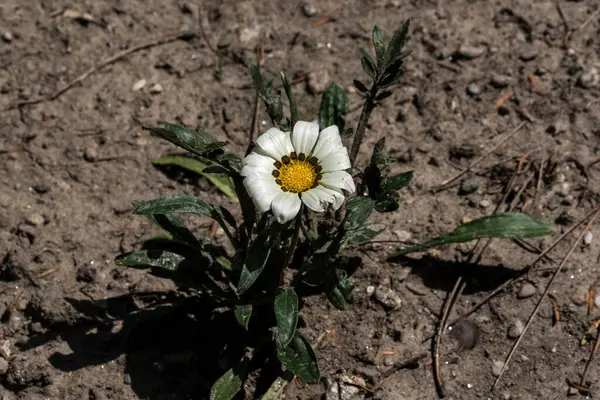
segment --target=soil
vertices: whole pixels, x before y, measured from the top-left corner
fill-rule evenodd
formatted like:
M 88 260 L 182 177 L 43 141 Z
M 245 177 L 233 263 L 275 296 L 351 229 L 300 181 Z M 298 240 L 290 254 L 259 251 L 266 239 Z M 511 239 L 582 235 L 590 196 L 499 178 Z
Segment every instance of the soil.
M 178 296 L 172 283 L 143 272 L 114 266 L 114 256 L 135 249 L 158 232 L 143 218 L 132 214 L 131 201 L 185 192 L 236 210 L 236 206 L 203 178 L 152 167 L 151 160 L 178 152 L 173 146 L 150 136 L 140 126 L 166 120 L 206 129 L 241 155 L 246 147 L 254 100 L 247 68 L 254 60 L 260 31 L 264 36 L 266 72 L 275 78 L 281 69 L 292 77 L 310 76 L 293 86 L 304 119 L 314 119 L 323 85 L 333 79 L 350 92 L 348 126 L 356 126 L 361 98 L 352 87 L 353 78 L 363 79 L 358 48 L 371 50 L 370 32 L 374 23 L 391 33 L 408 16 L 412 21 L 405 80 L 373 113 L 359 163 L 364 166 L 374 142 L 385 135 L 389 154 L 397 160 L 393 171 L 415 170 L 415 180 L 403 194 L 400 211 L 373 217 L 389 229 L 376 243 L 354 250 L 364 263 L 354 275 L 354 301 L 344 312 L 334 309 L 323 294 L 307 297 L 302 305 L 303 332 L 313 342 L 323 334 L 318 354 L 323 384 L 308 386 L 294 380 L 286 389 L 286 399 L 336 398 L 331 389 L 341 389 L 344 399 L 436 399 L 429 338 L 436 331 L 443 303 L 460 275 L 468 283 L 450 318 L 454 319 L 537 257 L 531 247 L 544 248 L 597 205 L 599 184 L 600 92 L 600 16 L 596 0 L 560 1 L 561 17 L 555 1 L 361 1 L 313 3 L 318 14 L 307 18 L 300 2 L 204 1 L 200 8 L 206 39 L 198 34 L 193 3 L 127 0 L 95 2 L 4 0 L 0 6 L 0 107 L 52 94 L 107 57 L 187 26 L 197 34 L 142 49 L 105 66 L 54 99 L 0 111 L 0 394 L 1 399 L 206 399 L 212 382 L 242 353 L 243 333 L 230 312 L 211 310 L 204 300 Z M 440 351 L 441 372 L 447 399 L 556 399 L 568 396 L 567 379 L 578 383 L 591 350 L 579 342 L 600 313 L 598 306 L 588 314 L 588 289 L 599 277 L 600 232 L 595 224 L 585 243 L 577 246 L 551 289 L 554 301 L 546 298 L 494 391 L 489 391 L 515 339 L 507 336 L 527 320 L 551 276 L 581 230 L 566 238 L 528 279 L 537 290 L 524 299 L 519 284 L 496 296 L 459 326 L 460 335 L 446 335 Z M 529 240 L 529 250 L 510 241 L 493 240 L 477 265 L 464 262 L 473 244 L 451 246 L 391 263 L 385 257 L 402 246 L 397 239 L 419 242 L 448 231 L 465 220 L 493 213 L 521 159 L 527 158 L 501 210 L 513 202 L 516 208 L 558 223 L 555 237 Z M 458 182 L 469 195 L 456 186 L 437 192 L 431 190 L 460 172 L 523 122 L 528 122 L 517 134 L 485 158 Z M 256 373 L 244 389 L 248 398 L 264 393 L 274 375 Z M 600 391 L 600 366 L 597 359 L 590 366 L 584 384 L 594 392 Z M 395 292 L 402 305 L 385 309 L 371 289 Z M 384 378 L 384 369 L 424 352 L 425 358 Z M 211 221 L 191 216 L 185 219 L 201 235 L 208 229 Z M 343 382 L 362 379 L 373 393 Z M 206 41 L 224 54 L 221 63 Z M 326 23 L 315 23 L 333 8 Z M 513 96 L 495 106 L 512 89 Z M 553 303 L 561 319 L 554 322 Z M 269 120 L 260 108 L 259 121 Z

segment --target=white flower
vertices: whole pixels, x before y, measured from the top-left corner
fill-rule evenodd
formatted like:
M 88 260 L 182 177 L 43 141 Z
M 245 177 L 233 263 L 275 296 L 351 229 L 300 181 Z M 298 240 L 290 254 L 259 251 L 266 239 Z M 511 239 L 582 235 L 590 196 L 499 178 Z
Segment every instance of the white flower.
M 243 159 L 241 175 L 245 177 L 244 184 L 259 212 L 267 212 L 270 208 L 280 224 L 295 218 L 303 202 L 311 210 L 322 213 L 329 202 L 336 211 L 342 205 L 345 198 L 342 189 L 352 193 L 356 189 L 351 175 L 345 170 L 351 167 L 347 149 L 343 146 L 337 126 L 330 126 L 319 133 L 319 126 L 315 123 L 299 121 L 294 125 L 291 135 L 273 127 L 257 138 L 257 145 L 250 154 Z

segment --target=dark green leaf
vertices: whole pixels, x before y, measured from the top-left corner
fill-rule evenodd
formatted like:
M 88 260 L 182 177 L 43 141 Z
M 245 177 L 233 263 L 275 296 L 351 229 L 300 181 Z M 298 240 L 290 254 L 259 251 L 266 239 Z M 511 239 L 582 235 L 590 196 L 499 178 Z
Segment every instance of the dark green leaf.
M 367 75 L 373 79 L 375 79 L 377 75 L 377 70 L 374 62 L 370 55 L 365 51 L 361 48 L 361 64 L 363 68 L 363 69 L 367 74 Z
M 354 230 L 363 227 L 366 221 L 374 209 L 374 200 L 366 196 L 357 196 L 348 200 L 346 207 L 346 215 L 344 221 L 344 230 Z
M 115 265 L 129 267 L 140 269 L 145 269 L 153 267 L 172 271 L 176 271 L 181 263 L 186 259 L 183 256 L 166 251 L 158 250 L 143 250 L 145 251 L 132 252 L 120 255 L 115 260 Z
M 232 400 L 242 387 L 243 382 L 241 378 L 235 373 L 233 369 L 230 369 L 216 381 L 213 385 L 211 389 L 210 396 L 210 400 Z
M 287 369 L 306 383 L 317 383 L 320 379 L 320 374 L 316 356 L 310 344 L 306 338 L 297 331 L 292 340 L 288 346 L 284 347 L 277 345 L 277 357 Z
M 270 231 L 264 231 L 259 234 L 251 245 L 243 265 L 237 289 L 240 295 L 249 289 L 263 271 L 271 253 L 271 247 L 267 240 L 270 234 Z
M 390 258 L 401 256 L 409 253 L 426 250 L 435 247 L 447 244 L 466 242 L 482 238 L 494 238 L 517 239 L 536 237 L 549 235 L 555 232 L 555 227 L 552 223 L 521 213 L 498 213 L 471 221 L 460 226 L 450 233 L 442 235 L 421 245 L 401 250 L 393 254 Z
M 234 201 L 239 202 L 231 179 L 226 173 L 229 172 L 223 167 L 216 165 L 211 165 L 210 161 L 205 159 L 201 160 L 194 158 L 182 156 L 167 156 L 153 161 L 151 162 L 155 165 L 162 165 L 177 166 L 196 173 L 206 178 L 220 190 Z M 218 171 L 212 171 L 208 168 L 218 168 Z
M 400 173 L 386 177 L 383 185 L 386 191 L 397 191 L 409 185 L 413 178 L 413 171 L 408 171 L 406 172 Z
M 225 153 L 217 156 L 216 159 L 218 162 L 226 165 L 229 164 L 234 171 L 239 171 L 241 168 L 241 160 L 238 156 L 234 154 L 229 152 L 225 152 Z
M 260 66 L 254 65 L 250 67 L 253 84 L 259 96 L 265 105 L 266 106 L 266 110 L 275 125 L 279 125 L 279 124 L 283 118 L 283 105 L 279 93 L 273 93 L 272 88 L 272 81 L 269 81 L 265 86 L 260 70 Z
M 408 32 L 410 24 L 410 18 L 403 23 L 403 25 L 394 34 L 388 45 L 388 46 L 385 58 L 385 65 L 386 67 L 400 57 L 402 57 L 402 52 L 405 44 L 408 37 Z
M 244 329 L 248 330 L 248 326 L 252 313 L 253 307 L 251 303 L 246 305 L 236 305 L 234 308 L 234 313 L 237 321 Z
M 175 238 L 193 246 L 200 246 L 199 242 L 189 229 L 185 225 L 181 219 L 176 214 L 146 214 L 147 219 L 170 234 Z
M 328 298 L 331 302 L 337 309 L 344 310 L 347 302 L 351 300 L 350 294 L 354 288 L 354 284 L 349 281 L 348 276 L 346 271 L 342 269 L 336 268 L 333 274 L 331 274 L 333 281 L 327 294 Z
M 376 200 L 375 206 L 375 210 L 381 213 L 393 212 L 399 209 L 399 204 L 394 193 L 384 193 Z
M 377 61 L 377 70 L 379 71 L 383 70 L 386 51 L 386 45 L 384 36 L 384 32 L 375 24 L 373 31 L 372 37 L 373 43 L 375 49 Z
M 204 132 L 198 132 L 188 127 L 164 122 L 162 127 L 143 127 L 143 129 L 148 130 L 153 134 L 159 137 L 163 138 L 176 145 L 184 149 L 201 156 L 216 149 L 222 148 L 229 143 L 227 142 L 217 142 L 215 138 Z
M 392 92 L 390 91 L 384 91 L 377 94 L 377 96 L 375 98 L 376 101 L 381 101 L 392 95 Z
M 298 111 L 297 104 L 294 97 L 293 97 L 291 85 L 286 75 L 282 71 L 281 74 L 284 89 L 289 102 L 290 112 L 290 124 L 292 128 L 298 120 Z
M 373 230 L 367 227 L 361 227 L 354 230 L 348 231 L 345 232 L 344 237 L 342 248 L 348 247 L 365 243 L 369 242 L 381 233 L 385 231 L 385 229 L 377 230 Z
M 357 80 L 353 80 L 353 82 L 357 90 L 362 93 L 367 93 L 369 90 L 361 81 Z
M 344 90 L 334 82 L 332 82 L 323 94 L 319 112 L 319 124 L 321 129 L 334 125 L 337 125 L 340 131 L 344 131 L 345 118 L 347 111 L 347 96 Z
M 278 341 L 280 346 L 285 347 L 290 343 L 294 336 L 298 320 L 298 297 L 293 288 L 280 289 L 275 297 L 274 308 L 278 331 Z
M 328 300 L 333 304 L 336 309 L 340 310 L 344 310 L 346 305 L 346 300 L 341 291 L 337 286 L 333 286 L 327 293 Z
M 135 214 L 159 214 L 182 213 L 188 213 L 199 214 L 207 217 L 211 217 L 212 207 L 204 202 L 200 199 L 194 196 L 181 194 L 177 194 L 173 195 L 169 195 L 159 198 L 151 200 L 134 200 L 132 203 Z
M 383 155 L 383 151 L 385 147 L 386 139 L 387 138 L 383 137 L 377 141 L 373 149 L 373 150 L 370 162 L 373 165 L 380 165 Z

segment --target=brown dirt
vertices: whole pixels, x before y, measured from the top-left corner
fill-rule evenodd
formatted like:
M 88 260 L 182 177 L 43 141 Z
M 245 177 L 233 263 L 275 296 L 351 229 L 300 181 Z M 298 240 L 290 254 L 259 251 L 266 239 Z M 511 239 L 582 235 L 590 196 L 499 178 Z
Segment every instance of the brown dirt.
M 319 15 L 307 19 L 298 2 L 208 1 L 201 6 L 210 42 L 228 51 L 219 80 L 217 59 L 200 36 L 141 50 L 105 67 L 56 99 L 1 112 L 0 141 L 0 291 L 1 339 L 10 343 L 8 369 L 0 378 L 2 399 L 177 399 L 206 398 L 211 383 L 243 349 L 236 349 L 241 333 L 230 313 L 213 313 L 203 305 L 176 297 L 171 283 L 141 272 L 116 268 L 112 261 L 119 252 L 132 250 L 155 233 L 143 218 L 132 215 L 130 201 L 185 191 L 236 208 L 202 178 L 170 174 L 150 166 L 150 160 L 174 152 L 173 147 L 142 132 L 140 126 L 166 119 L 204 128 L 242 152 L 252 116 L 253 96 L 245 63 L 253 62 L 257 28 L 265 32 L 266 66 L 273 73 L 283 69 L 290 75 L 314 73 L 350 89 L 354 78 L 361 76 L 358 47 L 370 49 L 369 36 L 375 22 L 391 33 L 407 16 L 413 19 L 405 83 L 373 113 L 361 162 L 376 139 L 386 135 L 390 153 L 400 161 L 395 170 L 415 169 L 415 181 L 405 193 L 400 210 L 382 221 L 391 232 L 405 230 L 417 242 L 453 228 L 466 216 L 472 218 L 491 213 L 517 164 L 512 160 L 492 169 L 499 162 L 528 153 L 535 166 L 546 159 L 546 172 L 532 213 L 561 222 L 560 231 L 589 211 L 597 201 L 600 166 L 582 169 L 599 156 L 600 118 L 600 14 L 574 32 L 565 47 L 565 26 L 553 1 L 402 1 L 345 2 L 329 22 L 314 27 Z M 430 350 L 422 341 L 434 332 L 443 301 L 461 273 L 469 283 L 456 308 L 459 314 L 537 256 L 509 242 L 493 241 L 480 264 L 472 268 L 462 263 L 470 246 L 455 246 L 394 264 L 384 261 L 397 243 L 378 243 L 362 249 L 363 266 L 355 275 L 355 301 L 345 312 L 334 310 L 324 296 L 309 297 L 303 306 L 304 331 L 312 341 L 327 331 L 319 356 L 323 377 L 335 379 L 340 372 L 357 374 L 378 387 L 374 399 L 435 399 L 429 356 L 417 368 L 401 370 L 383 381 L 379 373 L 388 364 Z M 595 225 L 591 245 L 577 247 L 553 289 L 561 319 L 553 326 L 550 300 L 544 304 L 495 391 L 491 393 L 493 362 L 504 360 L 513 342 L 506 330 L 515 320 L 526 321 L 540 295 L 518 300 L 516 287 L 495 298 L 472 317 L 482 332 L 473 350 L 459 350 L 448 336 L 441 351 L 442 376 L 450 399 L 553 399 L 567 396 L 566 378 L 578 382 L 590 349 L 578 343 L 600 311 L 587 315 L 587 289 L 600 275 L 597 259 L 600 233 Z M 119 0 L 96 2 L 6 0 L 0 6 L 0 108 L 13 102 L 49 95 L 95 64 L 119 51 L 195 22 L 192 13 L 178 2 Z M 433 195 L 430 189 L 459 172 L 520 123 L 524 111 L 535 119 L 466 177 L 480 177 L 479 189 L 470 195 L 459 195 L 457 186 Z M 581 26 L 599 6 L 594 0 L 564 1 L 562 7 L 569 29 Z M 367 286 L 390 286 L 402 299 L 402 307 L 388 311 L 366 294 Z M 305 119 L 314 119 L 319 98 L 302 82 L 294 87 Z M 325 393 L 325 384 L 307 387 L 295 382 L 288 389 L 288 398 L 309 399 Z M 59 11 L 66 7 L 89 13 L 99 23 L 83 23 L 64 17 Z M 555 267 L 573 242 L 573 236 L 560 245 L 543 268 Z M 586 378 L 592 390 L 600 390 L 600 367 L 595 360 Z M 498 112 L 493 106 L 511 87 L 518 93 L 518 103 L 511 99 Z M 548 270 L 530 275 L 531 282 L 541 290 L 548 280 Z M 201 234 L 210 222 L 191 217 L 187 219 Z M 456 52 L 463 45 L 475 46 L 462 51 L 480 53 L 468 61 Z M 549 245 L 550 238 L 530 241 L 539 248 Z M 221 352 L 227 332 L 236 340 Z M 131 87 L 142 78 L 148 85 L 136 92 Z M 266 378 L 247 387 L 265 390 Z M 315 4 L 321 14 L 336 4 Z M 361 102 L 358 94 L 350 93 L 351 107 Z M 150 87 L 160 83 L 163 92 L 152 95 Z M 508 76 L 505 88 L 493 75 Z M 382 358 L 375 356 L 380 350 L 394 353 Z M 354 126 L 359 111 L 348 116 Z M 389 232 L 381 240 L 397 238 Z M 487 199 L 492 207 L 479 207 Z M 532 197 L 532 186 L 523 196 Z

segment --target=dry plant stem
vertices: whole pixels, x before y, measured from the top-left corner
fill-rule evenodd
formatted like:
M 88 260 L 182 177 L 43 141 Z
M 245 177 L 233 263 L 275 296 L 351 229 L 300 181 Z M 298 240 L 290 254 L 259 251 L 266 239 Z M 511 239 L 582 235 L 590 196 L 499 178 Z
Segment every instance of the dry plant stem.
M 302 225 L 302 216 L 304 209 L 304 205 L 302 205 L 295 219 L 294 224 L 294 232 L 288 249 L 286 255 L 280 274 L 280 278 L 279 283 L 280 287 L 283 283 L 285 271 L 289 266 L 293 258 L 297 245 L 299 237 L 301 225 Z
M 351 166 L 354 167 L 356 159 L 362 143 L 366 129 L 368 121 L 373 110 L 375 106 L 374 99 L 378 88 L 373 87 L 366 100 L 364 104 L 356 131 L 354 135 L 354 139 L 352 145 L 350 154 L 350 158 Z
M 548 283 L 544 292 L 537 303 L 526 324 L 521 334 L 517 340 L 513 345 L 505 361 L 498 377 L 493 385 L 491 390 L 493 391 L 502 377 L 505 370 L 510 360 L 539 310 L 542 303 L 548 294 L 554 282 L 570 256 L 581 240 L 584 235 L 590 228 L 600 213 L 600 205 L 595 210 L 594 214 L 584 229 L 575 241 L 563 259 L 561 263 L 554 273 L 552 277 Z
M 28 100 L 24 100 L 11 103 L 4 107 L 0 111 L 4 111 L 23 106 L 37 104 L 46 101 L 51 101 L 55 100 L 67 91 L 76 85 L 81 83 L 93 74 L 106 66 L 111 64 L 137 51 L 171 42 L 179 39 L 183 37 L 187 37 L 192 32 L 186 32 L 178 31 L 148 41 L 120 52 L 98 63 L 93 67 L 89 69 L 62 88 L 50 95 Z
M 396 372 L 400 370 L 408 367 L 415 364 L 423 359 L 427 357 L 428 353 L 424 352 L 409 358 L 400 362 L 394 364 L 391 368 L 387 370 L 382 373 L 382 377 L 385 379 L 391 376 Z
M 527 121 L 523 121 L 511 132 L 502 139 L 487 152 L 479 158 L 473 162 L 464 170 L 452 178 L 443 182 L 438 187 L 434 188 L 435 192 L 445 189 L 448 185 L 457 180 L 490 155 L 500 147 L 504 143 L 514 136 L 521 128 L 527 124 Z
M 594 357 L 598 351 L 598 350 L 600 343 L 600 326 L 597 330 L 596 341 L 592 352 L 591 352 L 589 357 L 584 368 L 584 370 L 581 376 L 580 382 L 579 384 L 580 386 L 584 386 L 585 380 L 586 375 L 590 365 L 594 358 Z
M 435 385 L 438 395 L 441 398 L 445 397 L 445 390 L 442 383 L 439 362 L 439 349 L 441 345 L 443 334 L 445 329 L 448 316 L 451 308 L 454 303 L 458 293 L 464 289 L 464 286 L 461 286 L 462 281 L 462 277 L 459 277 L 456 282 L 452 291 L 448 296 L 445 302 L 437 334 L 433 346 L 433 364 L 432 362 Z

